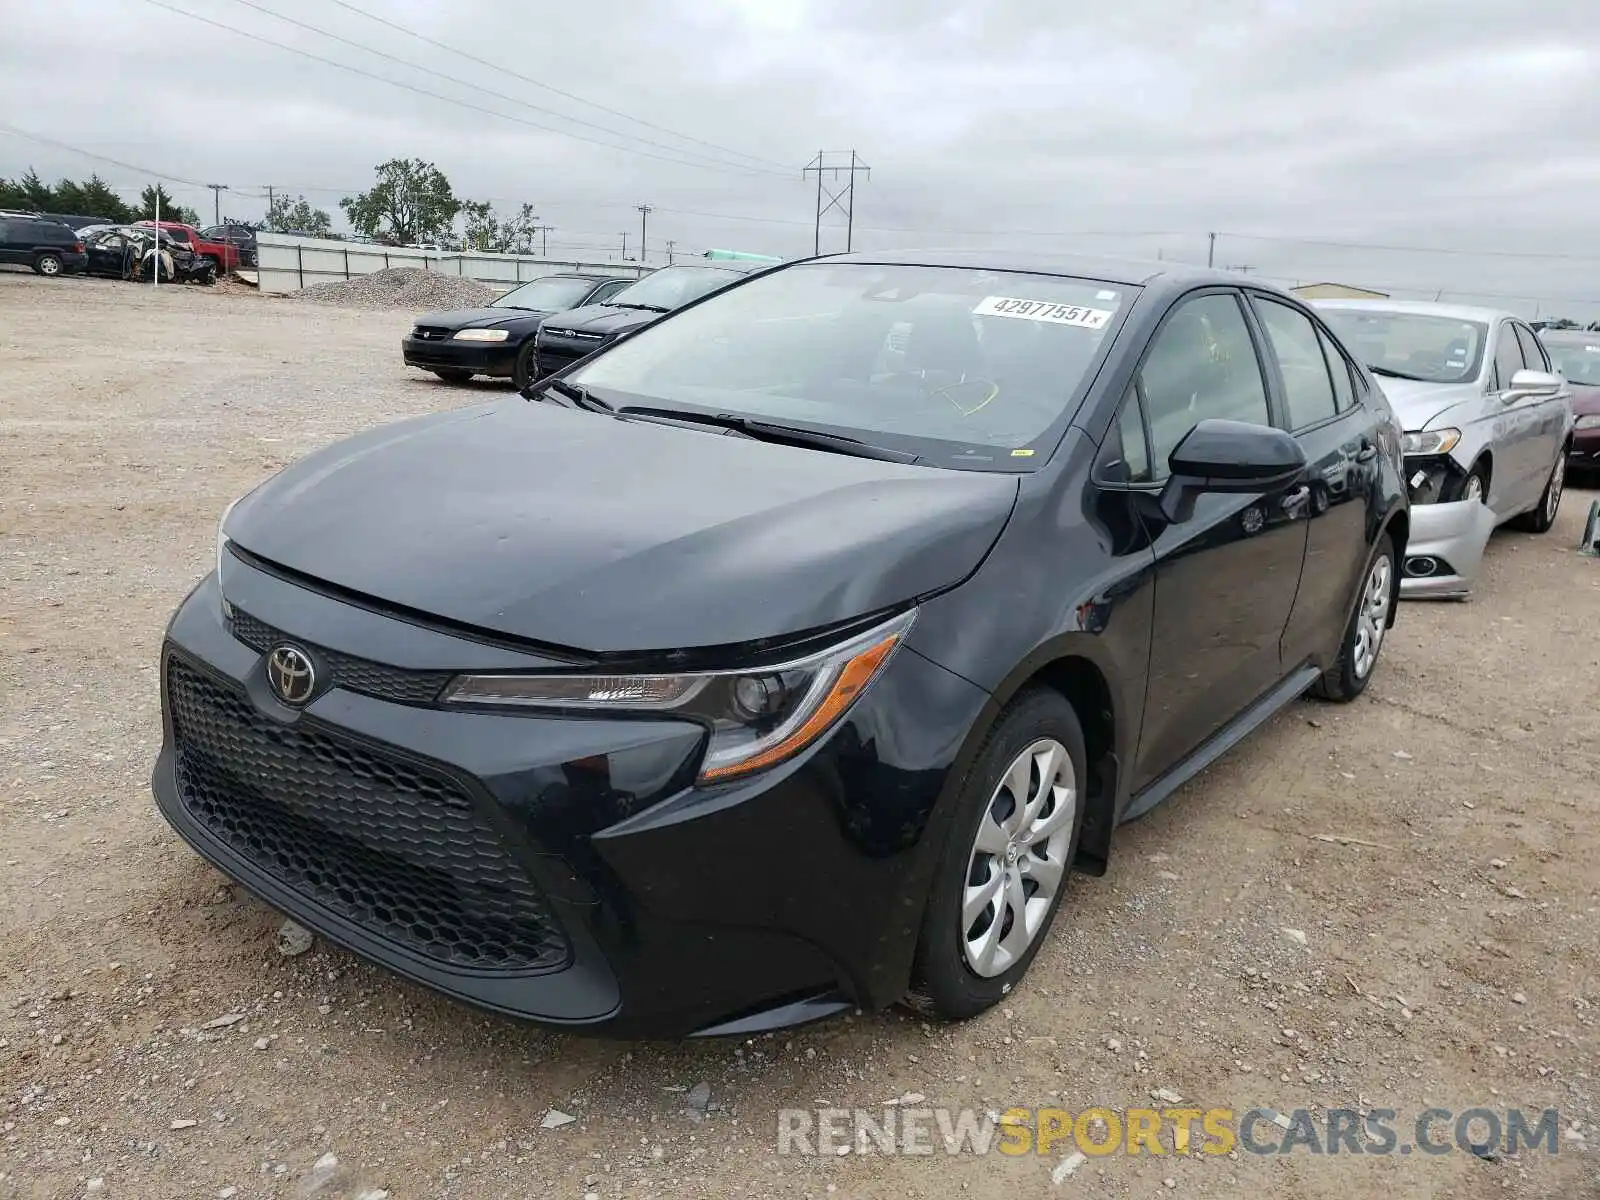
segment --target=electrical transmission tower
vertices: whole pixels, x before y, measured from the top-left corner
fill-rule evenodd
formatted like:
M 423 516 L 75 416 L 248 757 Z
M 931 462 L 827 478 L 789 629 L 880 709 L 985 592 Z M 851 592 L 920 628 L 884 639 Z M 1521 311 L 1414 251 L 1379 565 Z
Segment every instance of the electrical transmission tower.
M 844 213 L 847 227 L 846 251 L 853 249 L 853 203 L 856 175 L 863 172 L 870 180 L 870 167 L 859 159 L 855 151 L 828 152 L 819 150 L 818 155 L 803 169 L 803 175 L 816 174 L 817 182 L 814 253 L 820 254 L 820 236 L 822 215 L 835 209 Z M 831 188 L 824 185 L 824 175 L 830 175 L 835 187 Z M 838 182 L 842 174 L 846 180 L 842 185 Z M 848 164 L 842 160 L 848 152 Z

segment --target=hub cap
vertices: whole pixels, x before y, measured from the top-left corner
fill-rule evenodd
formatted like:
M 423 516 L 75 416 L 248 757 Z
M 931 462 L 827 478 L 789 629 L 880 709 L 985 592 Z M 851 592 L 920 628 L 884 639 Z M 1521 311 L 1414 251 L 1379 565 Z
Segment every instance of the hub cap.
M 1565 448 L 1563 448 L 1556 461 L 1547 491 L 1545 515 L 1547 522 L 1553 522 L 1557 514 L 1561 498 L 1564 483 L 1565 461 Z
M 1482 501 L 1484 496 L 1482 480 L 1478 475 L 1474 474 L 1468 477 L 1462 499 L 1472 501 Z
M 47 258 L 41 261 L 40 266 L 41 273 L 47 276 L 58 274 L 59 269 L 59 264 L 53 259 Z
M 1064 746 L 1053 739 L 1041 739 L 1022 751 L 1007 768 L 982 817 L 969 860 L 959 919 L 965 962 L 977 975 L 988 978 L 1000 975 L 1020 960 L 1041 930 L 1064 880 L 1078 797 L 1072 759 Z
M 1356 617 L 1355 638 L 1352 665 L 1356 678 L 1363 679 L 1369 674 L 1377 658 L 1385 634 L 1391 601 L 1391 562 L 1387 556 L 1380 556 L 1374 563 L 1365 584 Z

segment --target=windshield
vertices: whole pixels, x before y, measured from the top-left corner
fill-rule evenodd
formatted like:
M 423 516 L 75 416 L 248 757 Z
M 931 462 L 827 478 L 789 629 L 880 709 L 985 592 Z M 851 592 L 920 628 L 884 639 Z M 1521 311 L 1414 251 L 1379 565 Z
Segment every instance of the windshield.
M 622 306 L 630 305 L 671 310 L 682 306 L 742 277 L 742 273 L 701 266 L 670 266 L 658 270 L 614 295 L 606 303 Z
M 1029 469 L 1052 446 L 1069 404 L 1137 289 L 1078 279 L 960 268 L 818 263 L 782 269 L 636 333 L 569 377 L 617 406 L 646 405 L 743 416 L 837 433 L 886 448 L 910 451 L 937 465 L 993 470 Z
M 1484 324 L 1439 315 L 1380 310 L 1326 307 L 1319 311 L 1352 352 L 1362 358 L 1373 371 L 1434 383 L 1449 384 L 1469 382 L 1478 377 L 1488 333 Z
M 1554 343 L 1547 341 L 1545 347 L 1551 358 L 1554 366 L 1569 382 L 1583 385 L 1600 386 L 1600 331 L 1592 335 L 1593 340 L 1578 343 L 1564 342 Z
M 493 302 L 492 307 L 545 311 L 562 311 L 578 305 L 595 287 L 595 280 L 570 277 L 547 276 L 518 287 Z

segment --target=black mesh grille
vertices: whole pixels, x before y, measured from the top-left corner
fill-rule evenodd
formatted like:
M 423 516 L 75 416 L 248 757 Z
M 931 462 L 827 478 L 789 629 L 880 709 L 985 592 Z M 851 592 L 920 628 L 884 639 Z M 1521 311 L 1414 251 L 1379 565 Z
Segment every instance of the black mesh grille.
M 174 657 L 168 657 L 166 687 L 174 733 L 179 798 L 190 815 L 231 848 L 291 889 L 373 933 L 435 960 L 461 967 L 512 971 L 553 970 L 567 963 L 566 939 L 533 882 L 519 869 L 458 787 L 444 776 L 378 755 L 355 743 L 301 722 L 287 727 L 261 716 L 247 699 Z
M 399 703 L 424 704 L 433 702 L 452 677 L 450 672 L 404 670 L 340 652 L 329 650 L 290 636 L 235 608 L 232 625 L 235 638 L 263 654 L 280 643 L 289 642 L 312 651 L 331 674 L 333 685 Z
M 414 327 L 413 337 L 419 340 L 447 340 L 452 337 L 453 331 L 447 328 L 418 325 Z

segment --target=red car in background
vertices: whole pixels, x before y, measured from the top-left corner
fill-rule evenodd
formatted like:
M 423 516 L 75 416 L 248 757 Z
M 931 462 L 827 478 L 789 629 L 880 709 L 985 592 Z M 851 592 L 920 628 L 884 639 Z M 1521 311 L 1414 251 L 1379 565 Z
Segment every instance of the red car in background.
M 216 263 L 219 274 L 237 269 L 242 265 L 241 247 L 224 242 L 207 240 L 194 226 L 170 221 L 161 221 L 158 226 L 175 240 L 188 245 L 197 256 L 211 259 Z M 147 220 L 136 222 L 142 226 L 150 226 L 157 223 Z

